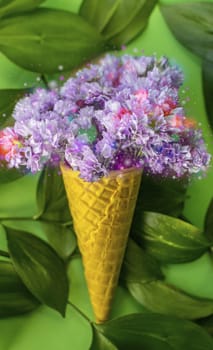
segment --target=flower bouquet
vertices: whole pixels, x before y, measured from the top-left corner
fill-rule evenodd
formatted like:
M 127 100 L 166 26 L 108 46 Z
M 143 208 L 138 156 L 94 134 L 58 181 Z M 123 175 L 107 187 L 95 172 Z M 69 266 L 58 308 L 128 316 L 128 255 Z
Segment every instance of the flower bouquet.
M 96 64 L 89 64 L 84 69 L 80 70 L 61 87 L 53 90 L 39 88 L 19 101 L 16 105 L 13 114 L 15 121 L 14 127 L 6 128 L 0 132 L 0 154 L 3 164 L 7 163 L 9 167 L 22 168 L 35 173 L 47 165 L 60 167 L 62 173 L 79 246 L 82 256 L 87 284 L 97 323 L 107 321 L 125 250 L 140 184 L 142 172 L 164 177 L 181 178 L 204 172 L 209 165 L 210 157 L 206 150 L 201 131 L 193 120 L 186 118 L 179 96 L 179 89 L 183 80 L 183 75 L 179 68 L 171 65 L 165 57 L 158 59 L 154 56 L 145 56 L 135 57 L 127 55 L 119 57 L 107 55 Z

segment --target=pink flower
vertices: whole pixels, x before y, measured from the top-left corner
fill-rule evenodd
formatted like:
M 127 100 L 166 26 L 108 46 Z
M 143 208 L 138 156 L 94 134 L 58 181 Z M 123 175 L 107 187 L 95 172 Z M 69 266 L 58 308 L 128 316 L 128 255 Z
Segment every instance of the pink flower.
M 135 95 L 139 103 L 142 103 L 146 101 L 148 96 L 148 92 L 146 90 L 142 89 L 141 89 L 137 91 L 136 90 Z
M 19 136 L 15 133 L 13 129 L 8 127 L 0 131 L 0 160 L 4 160 L 13 156 L 14 155 L 15 155 L 17 149 L 21 147 L 22 145 L 20 141 Z

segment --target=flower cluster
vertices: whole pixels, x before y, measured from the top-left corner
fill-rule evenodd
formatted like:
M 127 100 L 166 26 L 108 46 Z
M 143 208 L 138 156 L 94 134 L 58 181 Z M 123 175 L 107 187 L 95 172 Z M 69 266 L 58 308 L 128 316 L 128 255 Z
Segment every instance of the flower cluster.
M 86 68 L 79 71 L 72 77 L 57 91 L 38 89 L 18 102 L 13 113 L 15 123 L 13 128 L 7 128 L 4 132 L 14 136 L 15 144 L 12 149 L 4 154 L 9 166 L 16 167 L 24 166 L 34 172 L 38 171 L 47 163 L 56 164 L 64 162 L 73 169 L 79 171 L 81 177 L 88 181 L 94 181 L 114 170 L 119 170 L 132 167 L 143 168 L 146 172 L 166 176 L 180 177 L 204 171 L 209 163 L 210 157 L 206 150 L 201 132 L 196 126 L 194 122 L 186 118 L 180 103 L 178 93 L 183 80 L 183 75 L 179 68 L 171 66 L 165 57 L 158 59 L 154 56 L 148 57 L 135 57 L 127 55 L 120 57 L 107 55 L 97 64 L 88 64 Z M 2 141 L 0 136 L 0 150 Z

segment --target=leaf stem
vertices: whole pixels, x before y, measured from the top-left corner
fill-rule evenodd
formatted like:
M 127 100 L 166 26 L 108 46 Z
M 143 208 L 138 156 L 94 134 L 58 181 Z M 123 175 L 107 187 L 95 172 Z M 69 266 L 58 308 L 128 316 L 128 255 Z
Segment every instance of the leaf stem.
M 64 225 L 65 227 L 69 225 L 65 225 L 62 223 L 64 222 L 51 220 L 40 218 L 40 216 L 35 215 L 31 217 L 0 217 L 0 222 L 3 221 L 23 221 L 21 220 L 26 221 L 33 221 L 49 223 L 55 224 L 59 224 L 63 227 Z
M 0 251 L 0 256 L 7 257 L 5 258 L 10 258 L 10 256 L 8 252 L 1 250 Z
M 17 220 L 17 221 L 21 220 L 25 221 L 23 220 L 33 220 L 33 217 L 0 217 L 0 221 L 11 221 L 9 220 L 13 221 L 11 220 Z
M 68 303 L 76 312 L 77 310 L 77 314 L 78 312 L 85 320 L 91 324 L 93 324 L 91 320 L 80 310 L 77 306 L 70 301 L 68 299 Z
M 46 88 L 49 88 L 48 82 L 44 74 L 41 75 L 41 80 L 42 80 Z
M 73 225 L 73 221 L 70 220 L 70 221 L 63 223 L 62 224 L 63 227 L 68 227 L 72 225 Z

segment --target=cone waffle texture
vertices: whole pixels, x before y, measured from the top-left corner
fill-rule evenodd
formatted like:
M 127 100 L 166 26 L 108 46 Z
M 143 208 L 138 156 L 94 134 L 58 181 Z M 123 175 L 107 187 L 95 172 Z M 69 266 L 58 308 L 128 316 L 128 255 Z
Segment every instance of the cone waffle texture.
M 98 182 L 86 182 L 79 177 L 79 173 L 67 167 L 63 166 L 61 168 L 68 199 L 80 250 L 82 255 L 84 269 L 90 297 L 97 323 L 101 323 L 107 320 L 109 313 L 114 293 L 118 280 L 121 266 L 127 242 L 141 179 L 141 169 L 131 169 L 111 172 L 109 176 L 101 178 Z

